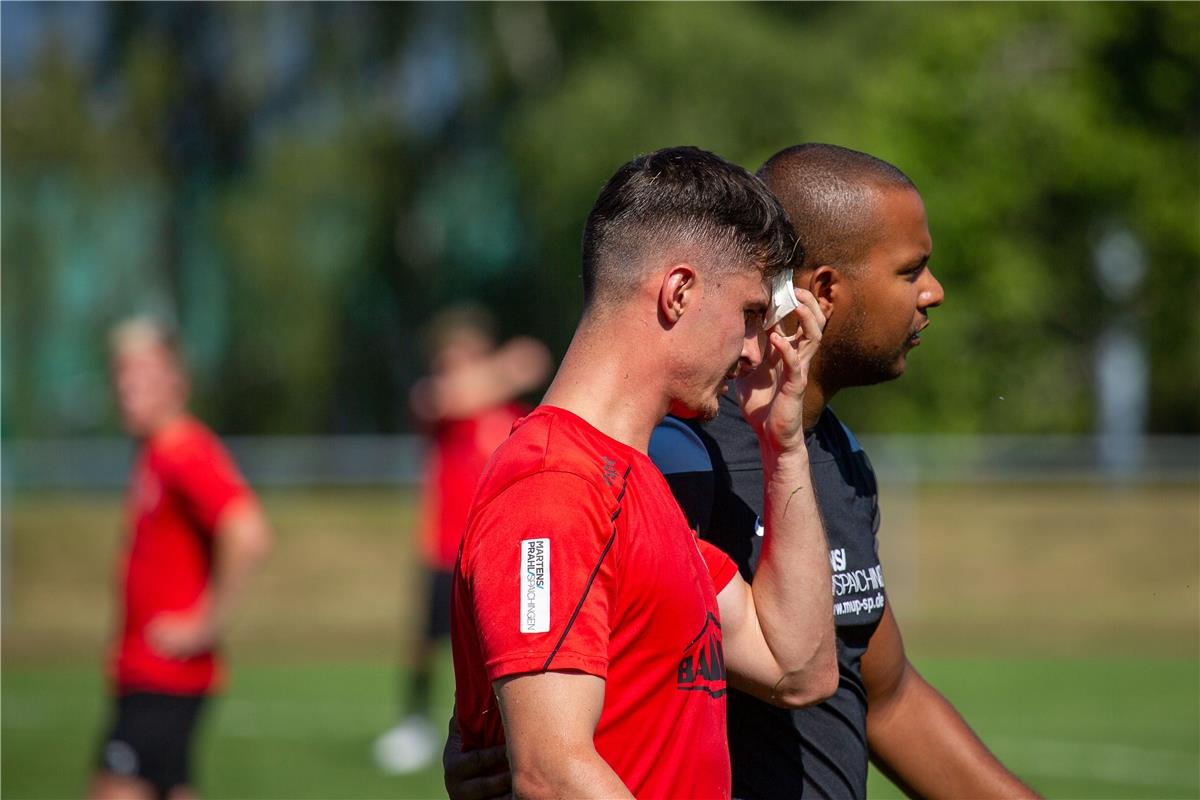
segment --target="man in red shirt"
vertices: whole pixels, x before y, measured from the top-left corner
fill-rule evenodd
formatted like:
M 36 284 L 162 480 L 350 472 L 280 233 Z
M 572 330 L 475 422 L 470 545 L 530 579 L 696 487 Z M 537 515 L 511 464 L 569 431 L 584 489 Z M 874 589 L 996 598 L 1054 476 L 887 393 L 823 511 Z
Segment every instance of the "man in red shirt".
M 738 384 L 739 396 L 760 437 L 766 477 L 763 554 L 752 587 L 744 582 L 727 556 L 694 536 L 662 476 L 645 454 L 652 429 L 664 415 L 710 418 L 727 383 L 747 374 L 764 358 L 764 319 L 770 303 L 766 283 L 793 264 L 797 254 L 795 238 L 776 199 L 746 171 L 696 148 L 673 148 L 646 155 L 623 166 L 603 188 L 585 226 L 583 245 L 584 316 L 542 406 L 524 419 L 494 455 L 477 490 L 456 571 L 452 611 L 457 721 L 466 751 L 507 743 L 514 793 L 521 796 L 727 798 L 731 790 L 723 697 L 729 684 L 781 706 L 796 707 L 822 700 L 837 687 L 827 548 L 811 488 L 801 415 L 808 368 L 825 320 L 812 296 L 802 292 L 797 334 L 769 333 L 769 357 L 781 364 L 779 381 L 768 385 Z
M 515 399 L 545 382 L 551 367 L 550 353 L 542 343 L 528 337 L 515 337 L 497 348 L 493 320 L 486 308 L 465 304 L 440 311 L 427 327 L 426 336 L 431 359 L 431 374 L 416 382 L 410 394 L 411 411 L 430 436 L 430 447 L 425 471 L 419 535 L 420 556 L 427 573 L 426 623 L 412 655 L 407 701 L 408 714 L 375 741 L 373 752 L 377 764 L 388 773 L 404 774 L 431 764 L 444 739 L 428 719 L 433 660 L 437 648 L 450 634 L 450 600 L 452 573 L 477 483 L 490 456 L 529 408 Z
M 110 658 L 109 675 L 116 702 L 111 729 L 105 740 L 89 793 L 92 798 L 189 798 L 189 747 L 194 726 L 206 697 L 222 684 L 222 666 L 214 649 L 250 575 L 269 549 L 270 529 L 254 497 L 216 436 L 186 412 L 189 383 L 172 337 L 156 323 L 138 319 L 119 326 L 112 335 L 112 373 L 124 426 L 140 445 L 128 496 L 129 538 L 120 569 L 123 615 Z

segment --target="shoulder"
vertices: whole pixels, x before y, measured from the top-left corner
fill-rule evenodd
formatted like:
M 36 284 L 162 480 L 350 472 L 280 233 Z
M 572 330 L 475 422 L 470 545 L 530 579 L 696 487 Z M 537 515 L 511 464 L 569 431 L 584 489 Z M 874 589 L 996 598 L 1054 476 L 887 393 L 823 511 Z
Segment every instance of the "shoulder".
M 850 427 L 837 416 L 833 409 L 827 406 L 824 410 L 818 422 L 818 427 L 822 429 L 826 437 L 836 443 L 838 449 L 848 454 L 863 453 L 864 450 Z
M 502 496 L 526 495 L 531 491 L 543 492 L 541 508 L 557 506 L 573 497 L 592 496 L 602 505 L 615 505 L 630 462 L 620 451 L 605 447 L 604 437 L 598 436 L 564 414 L 539 408 L 518 422 L 512 433 L 495 452 L 481 479 L 475 503 L 476 507 L 487 505 Z
M 703 441 L 695 430 L 682 420 L 668 416 L 652 432 L 648 452 L 650 458 L 664 475 L 687 473 L 707 472 L 712 470 L 712 460 Z
M 824 448 L 830 452 L 845 477 L 868 493 L 873 494 L 877 492 L 877 486 L 874 469 L 866 452 L 851 428 L 838 417 L 831 408 L 826 407 L 818 422 L 818 435 Z
M 216 435 L 200 421 L 192 417 L 185 417 L 171 424 L 165 429 L 154 435 L 148 443 L 148 452 L 155 461 L 164 466 L 180 466 L 196 461 L 203 461 L 215 455 L 225 456 L 225 449 Z
M 703 442 L 717 471 L 761 469 L 761 457 L 758 436 L 744 416 L 737 400 L 728 393 L 721 396 L 718 406 L 719 412 L 715 418 L 702 424 L 692 426 Z

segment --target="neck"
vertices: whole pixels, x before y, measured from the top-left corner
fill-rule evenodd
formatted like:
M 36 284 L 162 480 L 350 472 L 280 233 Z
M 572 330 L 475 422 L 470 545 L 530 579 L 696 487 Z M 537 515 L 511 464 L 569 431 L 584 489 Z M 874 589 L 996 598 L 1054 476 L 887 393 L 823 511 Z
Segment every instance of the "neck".
M 651 431 L 667 413 L 669 403 L 661 386 L 661 375 L 656 374 L 650 332 L 642 329 L 637 320 L 612 317 L 599 321 L 585 317 L 575 335 L 554 379 L 543 398 L 543 403 L 570 411 L 606 435 L 643 453 L 647 452 Z
M 805 430 L 810 430 L 815 427 L 823 411 L 837 391 L 837 388 L 826 385 L 822 380 L 814 363 L 809 375 L 809 379 L 805 391 L 803 403 L 803 426 Z
M 162 413 L 153 423 L 147 427 L 145 435 L 141 438 L 148 440 L 155 438 L 165 432 L 177 423 L 186 417 L 186 409 L 181 408 Z

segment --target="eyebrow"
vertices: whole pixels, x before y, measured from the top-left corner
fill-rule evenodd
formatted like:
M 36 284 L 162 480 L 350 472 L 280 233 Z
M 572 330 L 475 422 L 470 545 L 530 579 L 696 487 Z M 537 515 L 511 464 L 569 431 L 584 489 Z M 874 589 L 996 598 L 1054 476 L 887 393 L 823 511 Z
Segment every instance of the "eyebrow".
M 908 262 L 903 269 L 903 271 L 914 271 L 925 267 L 928 263 L 932 254 L 926 251 L 916 260 Z
M 769 308 L 770 302 L 768 298 L 763 300 L 755 300 L 749 301 L 745 304 L 744 309 L 745 310 L 760 312 L 766 312 Z

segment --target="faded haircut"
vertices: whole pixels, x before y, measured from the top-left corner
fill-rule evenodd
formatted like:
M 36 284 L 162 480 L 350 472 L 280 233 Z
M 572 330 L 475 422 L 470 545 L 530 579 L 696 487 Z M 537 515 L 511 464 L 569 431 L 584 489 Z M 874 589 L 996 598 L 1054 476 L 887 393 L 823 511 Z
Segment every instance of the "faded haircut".
M 875 204 L 880 190 L 895 188 L 917 190 L 912 181 L 894 165 L 868 154 L 830 144 L 809 143 L 786 148 L 769 158 L 756 173 L 781 202 L 805 253 L 799 266 L 809 269 L 828 264 L 852 272 L 857 268 L 876 241 Z
M 767 280 L 799 260 L 795 236 L 780 203 L 759 180 L 743 169 L 695 146 L 663 149 L 639 157 L 622 166 L 603 187 L 585 225 L 582 243 L 582 267 L 585 308 L 628 297 L 641 281 L 646 258 L 658 254 L 701 252 L 717 271 L 759 270 Z

